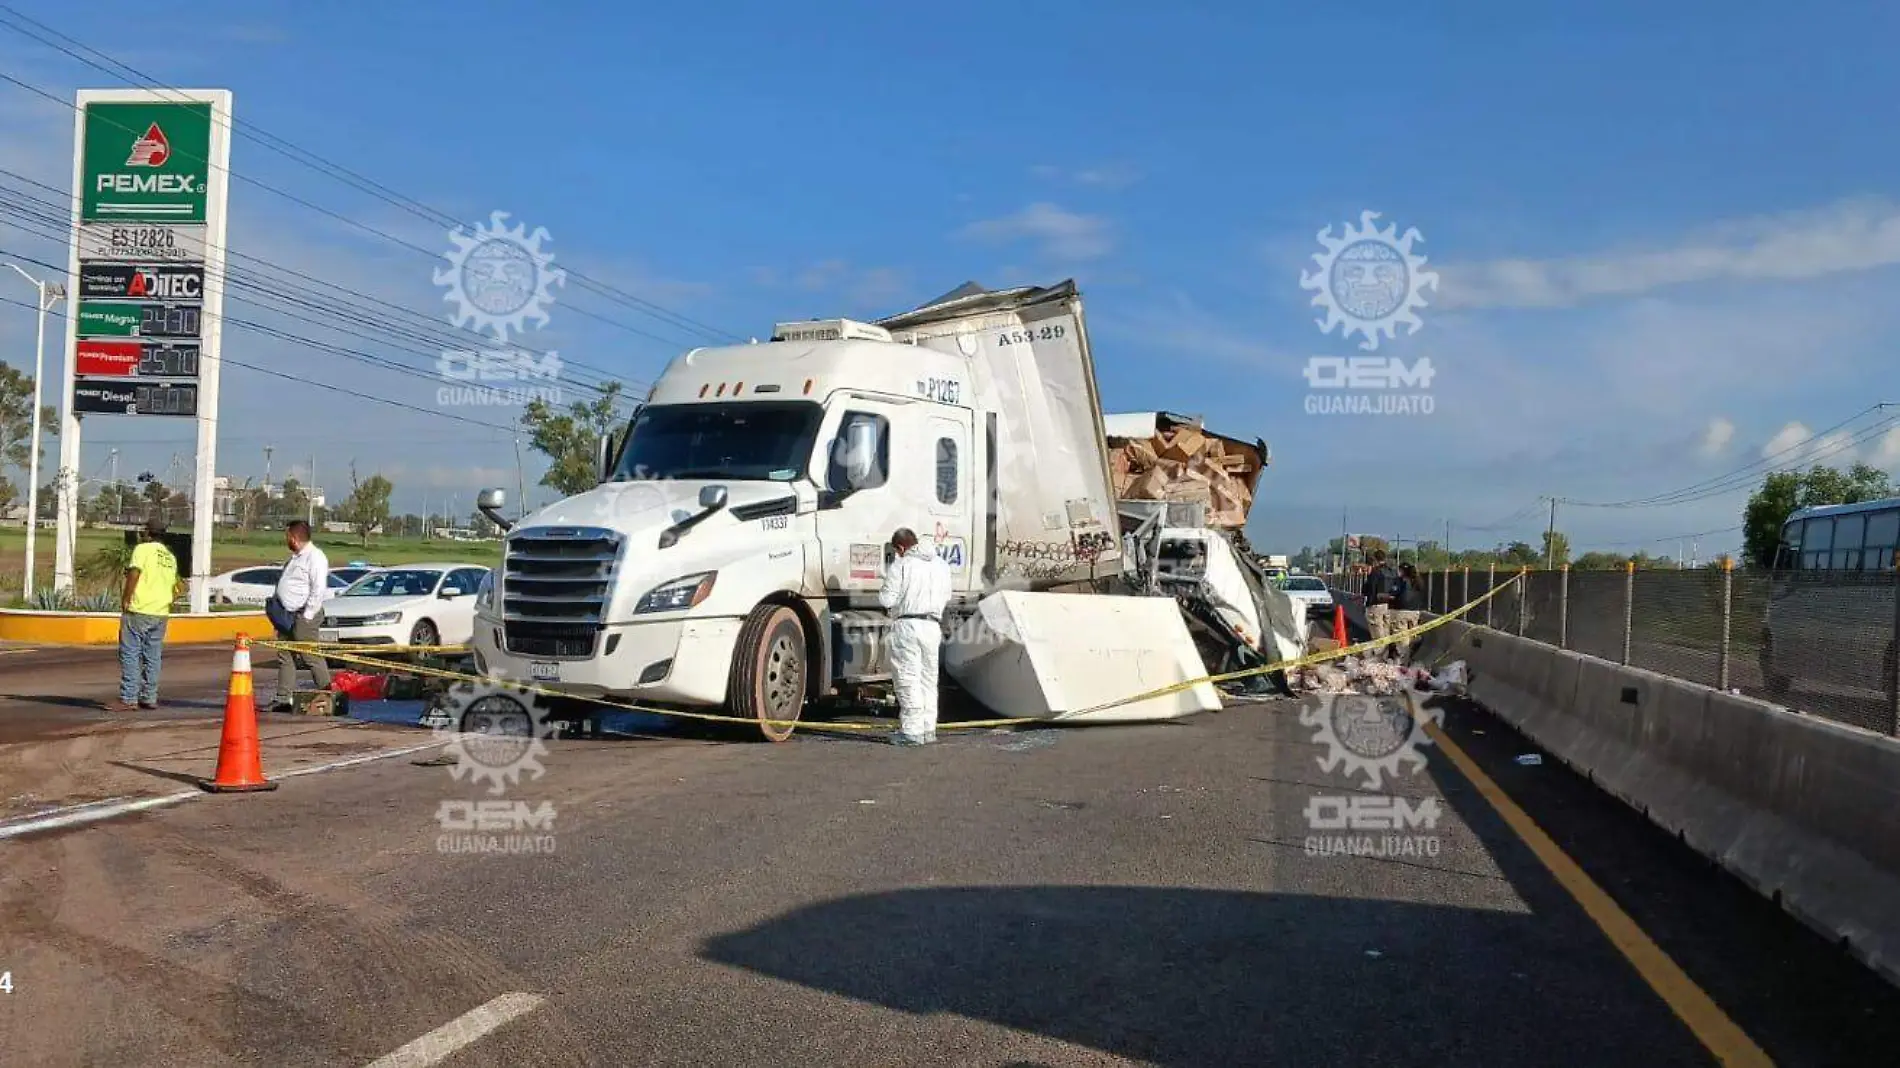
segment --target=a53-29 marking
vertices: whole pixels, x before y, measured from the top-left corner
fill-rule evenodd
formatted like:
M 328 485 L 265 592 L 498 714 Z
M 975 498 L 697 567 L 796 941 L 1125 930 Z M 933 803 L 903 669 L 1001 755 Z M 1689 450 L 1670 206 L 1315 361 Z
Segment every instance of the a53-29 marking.
M 1000 332 L 996 338 L 997 346 L 1028 344 L 1040 341 L 1050 341 L 1064 338 L 1067 329 L 1059 323 L 1037 327 L 1028 327 Z

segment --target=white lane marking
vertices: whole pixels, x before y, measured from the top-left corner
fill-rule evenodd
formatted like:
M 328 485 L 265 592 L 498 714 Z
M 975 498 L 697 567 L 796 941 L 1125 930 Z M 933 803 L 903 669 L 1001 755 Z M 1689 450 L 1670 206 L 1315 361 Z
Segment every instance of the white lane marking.
M 0 841 L 35 832 L 59 829 L 113 818 L 127 814 L 175 804 L 208 795 L 203 790 L 189 790 L 161 796 L 130 799 L 111 799 L 51 809 L 16 822 L 0 824 Z M 390 749 L 281 773 L 271 778 L 283 779 L 329 771 L 389 758 L 407 755 L 444 746 L 447 742 L 433 742 L 421 745 Z
M 443 741 L 380 751 L 304 768 L 300 768 L 280 773 L 274 778 L 283 779 L 329 771 L 390 758 L 407 755 L 445 746 L 447 742 Z
M 39 651 L 36 647 L 26 647 L 22 648 L 0 648 L 0 655 L 27 653 Z
M 516 992 L 501 995 L 370 1063 L 366 1068 L 422 1068 L 438 1064 L 456 1052 L 542 1005 L 545 999 L 538 995 Z
M 0 824 L 0 840 L 40 831 L 53 830 L 111 818 L 135 812 L 176 804 L 202 795 L 203 791 L 191 790 L 162 796 L 132 799 L 113 799 L 53 809 L 16 823 Z

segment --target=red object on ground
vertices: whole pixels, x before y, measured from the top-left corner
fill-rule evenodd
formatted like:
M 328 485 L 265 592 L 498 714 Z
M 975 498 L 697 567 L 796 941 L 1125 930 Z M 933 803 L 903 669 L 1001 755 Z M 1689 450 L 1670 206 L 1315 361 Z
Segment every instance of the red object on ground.
M 384 699 L 388 679 L 386 675 L 364 673 L 348 670 L 340 670 L 332 673 L 330 689 L 335 692 L 346 693 L 351 700 L 371 701 Z
M 1333 628 L 1333 638 L 1338 647 L 1343 648 L 1349 645 L 1346 619 L 1343 606 L 1335 604 L 1335 610 Z

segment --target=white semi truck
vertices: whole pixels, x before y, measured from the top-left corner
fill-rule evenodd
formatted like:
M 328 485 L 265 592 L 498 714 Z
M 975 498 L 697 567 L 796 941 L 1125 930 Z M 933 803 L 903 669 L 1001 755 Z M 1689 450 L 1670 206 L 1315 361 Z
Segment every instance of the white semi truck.
M 949 564 L 963 606 L 999 588 L 1104 592 L 1123 572 L 1121 524 L 1112 494 L 1093 366 L 1079 291 L 1069 283 L 989 292 L 971 284 L 913 312 L 871 324 L 836 319 L 780 324 L 771 342 L 696 349 L 673 359 L 622 433 L 601 444 L 599 486 L 526 516 L 507 531 L 503 559 L 478 595 L 473 652 L 483 673 L 544 683 L 577 695 L 705 709 L 759 721 L 765 737 L 782 741 L 809 702 L 889 678 L 881 645 L 886 618 L 875 602 L 893 529 L 910 526 Z M 486 490 L 481 507 L 500 523 L 501 491 Z

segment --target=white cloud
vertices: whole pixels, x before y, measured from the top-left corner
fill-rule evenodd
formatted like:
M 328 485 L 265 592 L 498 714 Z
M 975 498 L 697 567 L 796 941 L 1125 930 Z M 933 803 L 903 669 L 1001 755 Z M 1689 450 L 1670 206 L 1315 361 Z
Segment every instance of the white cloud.
M 1764 460 L 1781 460 L 1785 454 L 1792 455 L 1796 446 L 1812 436 L 1812 432 L 1801 422 L 1789 422 L 1762 447 L 1761 456 Z
M 1817 437 L 1805 424 L 1795 420 L 1784 425 L 1762 448 L 1761 457 L 1777 469 L 1805 468 L 1816 465 L 1844 469 L 1863 459 L 1855 440 L 1857 432 L 1851 429 L 1836 430 Z M 1885 441 L 1877 449 L 1887 447 Z
M 1033 176 L 1044 180 L 1066 182 L 1077 185 L 1107 189 L 1121 189 L 1133 185 L 1143 177 L 1140 171 L 1130 165 L 1118 163 L 1074 168 L 1064 168 L 1049 164 L 1038 164 L 1031 167 L 1030 172 Z
M 1892 471 L 1900 467 L 1900 426 L 1888 430 L 1880 439 L 1879 444 L 1873 449 L 1868 463 L 1883 470 Z
M 1077 261 L 1098 259 L 1112 252 L 1114 244 L 1110 223 L 1103 217 L 1074 213 L 1048 202 L 1037 202 L 1009 216 L 974 222 L 962 229 L 959 236 L 990 243 L 1003 244 L 1026 240 L 1035 242 L 1044 256 L 1054 260 Z
M 1714 457 L 1724 452 L 1733 438 L 1736 429 L 1734 424 L 1726 418 L 1717 417 L 1710 420 L 1704 432 L 1701 443 L 1701 453 L 1706 457 Z
M 1900 264 L 1900 207 L 1881 199 L 1853 199 L 1810 210 L 1730 221 L 1664 246 L 1549 259 L 1512 259 L 1442 267 L 1439 308 L 1557 307 L 1574 305 L 1598 297 L 1629 296 L 1680 285 L 1719 280 L 1788 281 Z

